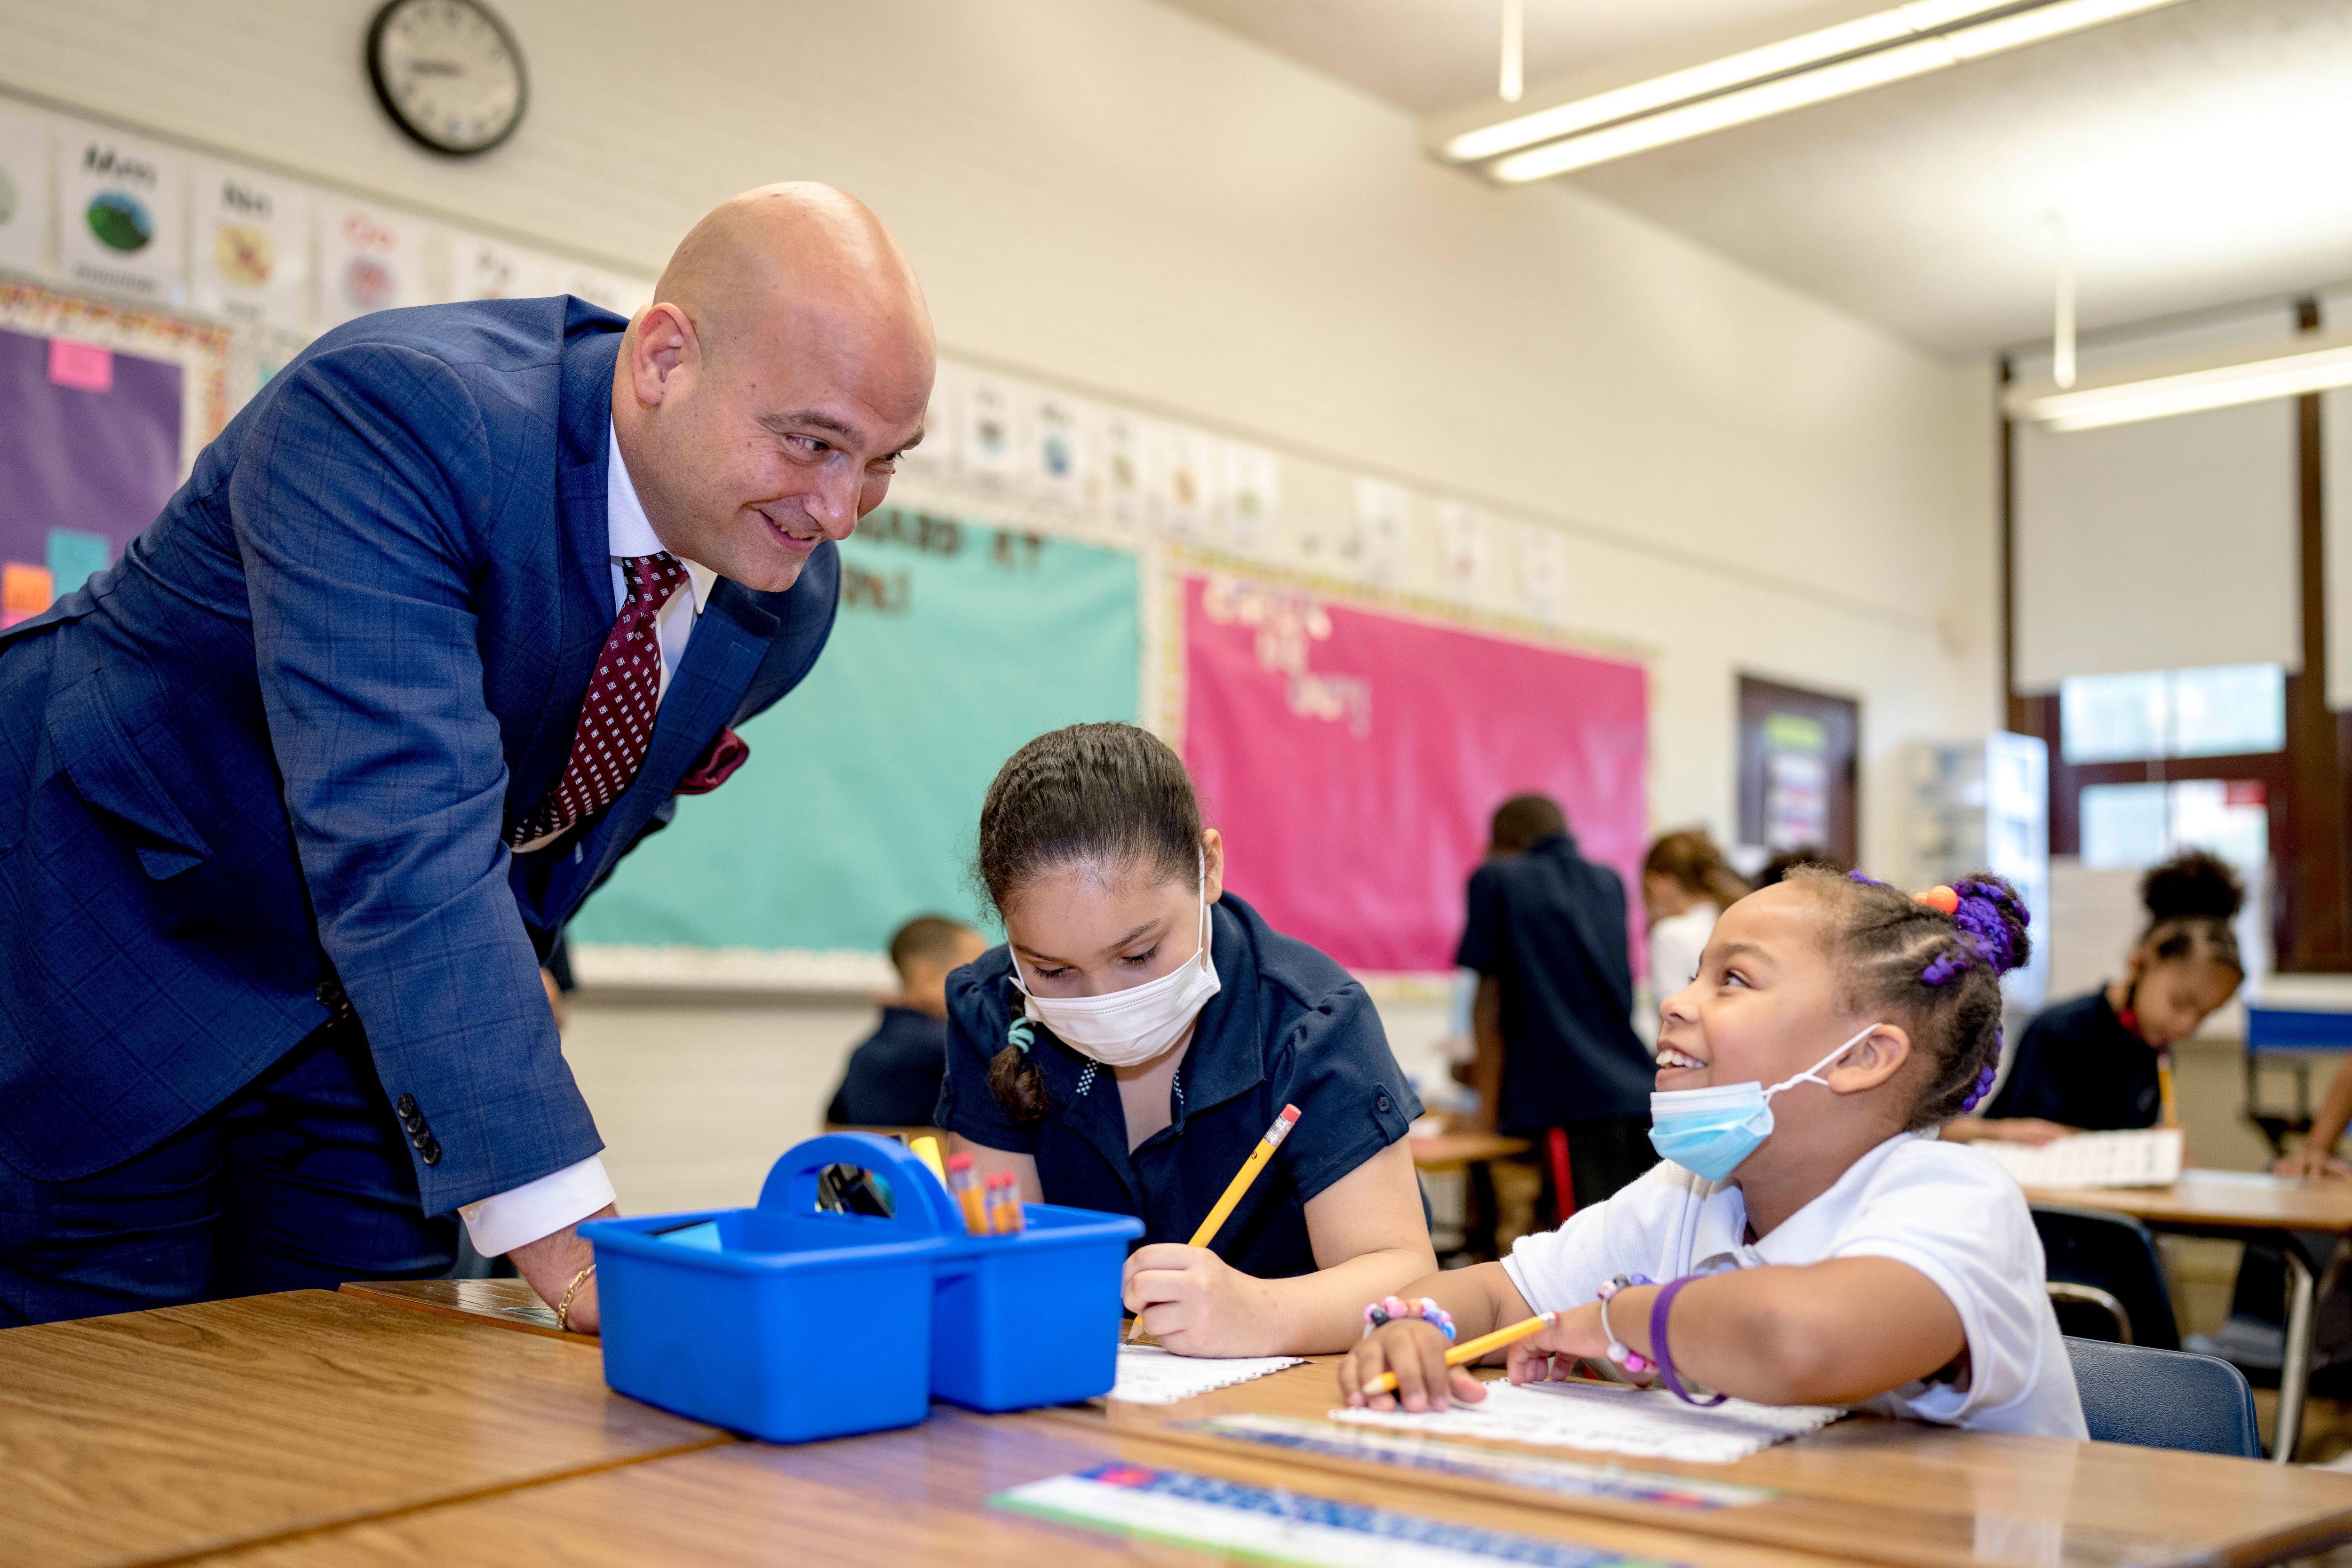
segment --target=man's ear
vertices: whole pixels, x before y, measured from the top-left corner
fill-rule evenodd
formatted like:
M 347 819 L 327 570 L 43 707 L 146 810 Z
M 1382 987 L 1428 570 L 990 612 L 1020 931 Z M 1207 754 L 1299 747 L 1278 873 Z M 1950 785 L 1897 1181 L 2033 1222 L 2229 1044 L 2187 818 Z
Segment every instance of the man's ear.
M 660 301 L 647 308 L 634 326 L 629 345 L 629 374 L 633 391 L 640 405 L 650 407 L 659 405 L 672 391 L 679 373 L 698 366 L 702 352 L 693 322 L 678 306 Z
M 1890 1080 L 1899 1072 L 1913 1050 L 1907 1032 L 1896 1025 L 1879 1025 L 1847 1052 L 1843 1060 L 1832 1066 L 1823 1076 L 1833 1093 L 1851 1094 L 1867 1091 Z

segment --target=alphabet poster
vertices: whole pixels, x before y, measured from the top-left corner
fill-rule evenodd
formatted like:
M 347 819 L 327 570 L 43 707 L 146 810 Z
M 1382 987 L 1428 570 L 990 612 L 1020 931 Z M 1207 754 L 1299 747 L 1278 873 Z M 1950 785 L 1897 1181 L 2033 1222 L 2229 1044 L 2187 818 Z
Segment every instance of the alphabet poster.
M 1640 665 L 1348 603 L 1270 578 L 1197 572 L 1182 578 L 1184 654 L 1183 754 L 1202 790 L 1206 818 L 1227 840 L 1227 882 L 1276 925 L 1360 972 L 1441 972 L 1451 968 L 1464 918 L 1466 880 L 1483 855 L 1493 809 L 1514 794 L 1544 792 L 1560 803 L 1583 854 L 1617 869 L 1627 884 L 1632 931 L 1645 826 L 1646 676 Z
M 59 268 L 65 279 L 74 285 L 165 305 L 185 304 L 183 168 L 178 156 L 162 147 L 102 132 L 69 131 L 62 139 L 59 180 Z
M 393 210 L 338 201 L 323 206 L 320 229 L 321 329 L 331 328 L 379 310 L 428 303 L 424 285 L 422 226 Z
M 48 137 L 45 126 L 37 120 L 0 110 L 0 270 L 29 275 L 40 272 L 50 204 Z
M 193 172 L 194 212 L 192 302 L 196 310 L 234 321 L 298 331 L 303 328 L 310 272 L 309 195 L 305 189 L 278 177 L 228 165 L 198 164 Z

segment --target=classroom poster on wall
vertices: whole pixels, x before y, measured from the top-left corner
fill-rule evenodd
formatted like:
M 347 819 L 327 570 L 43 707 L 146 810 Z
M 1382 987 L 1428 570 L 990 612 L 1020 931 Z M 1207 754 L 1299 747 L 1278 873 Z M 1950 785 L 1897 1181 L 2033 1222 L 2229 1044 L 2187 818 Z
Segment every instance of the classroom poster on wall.
M 1562 613 L 1566 576 L 1564 541 L 1556 530 L 1538 523 L 1521 523 L 1518 529 L 1520 594 L 1523 607 L 1538 619 L 1549 622 L 1558 620 Z
M 47 127 L 37 120 L 0 110 L 0 270 L 32 275 L 44 270 L 47 224 L 51 207 L 50 162 Z
M 110 563 L 132 536 L 150 523 L 178 484 L 184 371 L 176 364 L 111 350 L 97 343 L 0 329 L 0 619 L 9 624 L 40 611 Z
M 625 862 L 570 927 L 577 942 L 875 952 L 911 916 L 940 912 L 989 927 L 964 877 L 986 788 L 1007 756 L 1035 734 L 1076 721 L 1135 719 L 1141 639 L 1137 558 L 1132 553 L 887 507 L 869 515 L 843 546 L 843 602 L 830 643 L 803 686 L 742 729 L 751 757 L 721 790 L 681 801 L 676 824 Z
M 343 201 L 321 204 L 320 228 L 320 314 L 321 330 L 330 329 L 376 310 L 427 303 L 423 273 L 424 229 L 415 220 L 389 209 Z
M 559 258 L 551 259 L 551 292 L 576 297 L 589 303 L 621 315 L 633 317 L 637 310 L 655 300 L 656 283 L 652 278 L 618 272 Z
M 1586 856 L 1617 868 L 1636 898 L 1646 820 L 1646 678 L 1639 665 L 1356 605 L 1282 583 L 1227 574 L 1192 573 L 1182 577 L 1185 684 L 1183 753 L 1203 794 L 1204 812 L 1227 840 L 1227 883 L 1275 924 L 1360 972 L 1441 972 L 1451 968 L 1464 915 L 1465 880 L 1483 855 L 1492 810 L 1510 795 L 1538 790 L 1559 801 Z
M 1226 447 L 1223 506 L 1229 535 L 1235 547 L 1254 551 L 1266 542 L 1270 525 L 1279 508 L 1279 465 L 1276 454 L 1266 448 L 1233 442 Z
M 555 293 L 553 258 L 528 248 L 482 236 L 460 232 L 449 235 L 449 292 L 457 300 L 483 300 L 535 298 Z
M 161 304 L 185 304 L 183 166 L 179 156 L 165 147 L 98 131 L 73 128 L 61 136 L 58 179 L 59 272 L 72 285 Z
M 310 273 L 310 194 L 306 189 L 275 176 L 228 165 L 199 163 L 191 172 L 193 201 L 191 301 L 194 310 L 229 321 L 297 331 L 305 326 Z

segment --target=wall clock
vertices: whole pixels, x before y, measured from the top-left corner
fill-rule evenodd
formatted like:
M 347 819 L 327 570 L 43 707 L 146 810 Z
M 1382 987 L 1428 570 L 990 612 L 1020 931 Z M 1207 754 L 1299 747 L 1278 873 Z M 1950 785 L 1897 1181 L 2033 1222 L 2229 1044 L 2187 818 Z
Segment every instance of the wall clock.
M 478 155 L 504 142 L 520 122 L 527 104 L 527 83 L 520 49 L 502 22 L 478 0 L 389 0 L 374 16 L 365 47 L 370 77 L 379 100 L 400 130 L 426 149 L 450 155 Z

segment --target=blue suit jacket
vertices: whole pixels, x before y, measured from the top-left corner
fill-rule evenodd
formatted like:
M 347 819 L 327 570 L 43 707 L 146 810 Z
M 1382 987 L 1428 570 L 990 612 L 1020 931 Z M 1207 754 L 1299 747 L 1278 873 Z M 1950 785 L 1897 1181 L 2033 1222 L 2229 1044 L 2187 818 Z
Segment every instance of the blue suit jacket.
M 774 703 L 804 676 L 827 639 L 838 597 L 838 557 L 823 545 L 787 594 L 717 584 L 662 703 L 643 769 L 600 820 L 530 857 L 509 854 L 503 832 L 541 800 L 563 768 L 595 656 L 616 614 L 605 542 L 609 400 L 622 319 L 560 299 L 425 308 L 376 314 L 324 336 L 271 381 L 195 463 L 192 478 L 114 566 L 0 641 L 0 1157 L 40 1180 L 83 1176 L 155 1145 L 254 1079 L 349 997 L 365 1028 L 387 1097 L 415 1096 L 442 1153 L 416 1168 L 425 1213 L 440 1213 L 562 1169 L 602 1147 L 564 1060 L 537 974 L 537 955 L 631 846 L 667 819 L 676 785 L 721 730 Z

